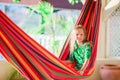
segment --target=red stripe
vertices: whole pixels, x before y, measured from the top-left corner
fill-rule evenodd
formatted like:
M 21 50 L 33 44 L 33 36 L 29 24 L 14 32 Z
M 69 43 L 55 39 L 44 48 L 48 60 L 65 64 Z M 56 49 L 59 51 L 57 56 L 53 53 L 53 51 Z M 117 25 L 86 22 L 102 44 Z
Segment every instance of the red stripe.
M 11 60 L 10 56 L 7 55 L 7 53 L 2 45 L 1 44 L 0 46 L 2 46 L 1 51 L 3 55 L 7 58 L 7 60 L 19 69 L 27 78 L 35 80 L 38 79 L 52 79 L 50 78 L 57 79 L 62 79 L 66 77 L 67 76 L 62 76 L 58 74 L 56 74 L 49 70 L 50 69 L 56 72 L 60 72 L 59 73 L 71 75 L 72 74 L 75 76 L 81 76 L 76 71 L 71 68 L 68 68 L 66 64 L 65 64 L 59 59 L 52 54 L 47 50 L 44 48 L 31 38 L 16 25 L 6 16 L 0 11 L 0 17 L 1 25 L 3 24 L 3 28 L 2 26 L 0 26 L 2 30 L 2 40 L 4 41 L 4 45 L 8 48 L 11 54 L 20 66 L 18 67 L 13 62 L 13 60 Z M 76 24 L 83 24 L 87 30 L 88 34 L 89 32 L 90 40 L 93 40 L 95 43 L 92 52 L 92 59 L 91 57 L 90 61 L 96 60 L 97 47 L 98 41 L 99 24 L 100 12 L 100 4 L 94 3 L 94 0 L 87 0 L 77 21 Z M 69 53 L 69 42 L 70 38 L 68 37 L 63 49 L 60 57 L 61 59 L 65 59 L 68 57 Z M 94 67 L 95 62 L 90 62 L 85 74 L 83 75 L 90 75 L 93 71 L 92 71 Z M 96 15 L 96 9 L 98 5 L 99 12 Z M 92 67 L 90 67 L 90 64 L 92 64 Z M 97 30 L 95 29 L 96 27 L 97 29 Z M 96 34 L 93 33 L 97 32 L 96 33 Z M 9 34 L 9 35 L 6 34 L 10 33 Z M 23 51 L 21 51 L 22 48 Z M 94 22 L 96 21 L 97 23 Z M 46 66 L 43 65 L 45 64 Z M 91 34 L 90 32 L 91 30 Z M 17 45 L 16 43 L 17 41 Z M 19 49 L 20 47 L 21 49 Z M 91 70 L 92 72 L 90 72 Z M 94 5 L 95 4 L 97 5 Z M 88 26 L 90 27 L 87 27 Z M 93 39 L 94 38 L 96 39 Z M 12 47 L 14 48 L 11 48 Z M 31 63 L 32 62 L 34 63 Z M 47 68 L 48 67 L 50 68 Z

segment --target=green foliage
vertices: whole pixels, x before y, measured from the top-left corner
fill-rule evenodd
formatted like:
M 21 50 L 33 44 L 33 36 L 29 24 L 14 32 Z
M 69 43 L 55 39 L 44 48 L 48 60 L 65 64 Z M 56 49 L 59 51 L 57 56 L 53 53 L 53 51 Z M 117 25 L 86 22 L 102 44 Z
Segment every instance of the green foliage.
M 45 27 L 41 26 L 38 32 L 36 33 L 40 34 L 43 34 L 45 31 Z
M 43 1 L 37 5 L 34 6 L 33 9 L 38 12 L 42 14 L 43 15 L 49 15 L 53 13 L 53 6 L 49 3 L 45 1 Z
M 22 0 L 11 0 L 16 3 L 17 3 L 21 1 Z
M 82 1 L 80 0 L 69 0 L 67 1 L 73 5 L 76 3 L 78 3 Z
M 57 40 L 54 40 L 52 44 L 52 48 L 53 48 L 55 53 L 59 53 L 60 52 L 59 49 L 59 42 L 61 41 Z
M 19 72 L 15 70 L 11 75 L 11 77 L 7 80 L 28 80 L 26 78 L 22 76 Z
M 58 12 L 61 10 L 57 10 L 55 11 L 53 7 L 50 3 L 44 1 L 42 2 L 37 5 L 32 6 L 29 8 L 33 11 L 32 12 L 38 13 L 36 14 L 40 14 L 42 21 L 41 19 L 41 24 L 39 25 L 39 29 L 37 31 L 38 34 L 42 34 L 46 33 L 50 35 L 52 40 L 52 42 L 50 46 L 49 44 L 50 48 L 50 51 L 51 49 L 53 53 L 60 53 L 60 44 L 61 46 L 59 39 L 58 41 L 56 36 L 61 35 L 61 34 L 65 36 L 66 34 L 66 37 L 69 33 L 71 29 L 71 26 L 74 25 L 73 18 L 74 17 L 68 17 L 66 18 L 65 16 L 55 15 L 53 14 Z M 50 32 L 45 32 L 48 31 Z
M 51 20 L 53 12 L 53 8 L 54 9 L 52 5 L 49 3 L 45 1 L 43 1 L 37 5 L 30 7 L 33 11 L 35 11 L 40 14 L 41 14 L 42 20 L 41 25 L 42 23 L 40 30 L 39 29 L 38 33 L 43 34 L 45 31 L 45 26 L 47 26 Z

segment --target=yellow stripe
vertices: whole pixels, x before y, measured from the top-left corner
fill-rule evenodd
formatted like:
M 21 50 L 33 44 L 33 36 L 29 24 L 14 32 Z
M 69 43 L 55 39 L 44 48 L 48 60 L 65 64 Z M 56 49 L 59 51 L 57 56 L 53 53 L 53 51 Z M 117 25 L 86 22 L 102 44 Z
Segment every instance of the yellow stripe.
M 18 32 L 26 38 L 30 43 L 35 44 L 32 46 L 35 46 L 38 50 L 43 51 L 41 52 L 45 54 L 45 56 L 46 56 L 51 59 L 51 60 L 57 64 L 61 67 L 62 67 L 73 74 L 77 74 L 74 72 L 66 66 L 65 66 L 61 63 L 48 53 L 44 50 L 37 44 L 26 35 L 22 32 L 16 27 L 13 26 L 16 26 L 11 23 L 10 24 L 18 31 L 16 32 Z
M 65 66 L 61 63 L 48 53 L 44 50 L 37 44 L 30 39 L 27 35 L 23 35 L 25 34 L 18 29 L 20 28 L 15 27 L 17 26 L 12 23 L 7 19 L 6 18 L 5 16 L 1 16 L 4 17 L 9 24 L 12 24 L 10 25 L 14 27 L 13 28 L 17 30 L 17 32 L 24 36 L 29 42 L 33 44 L 34 43 L 33 47 L 34 45 L 37 49 L 38 47 L 38 50 L 42 51 L 45 55 L 46 56 L 51 59 L 51 60 L 57 64 L 61 67 L 65 69 L 73 74 L 77 74 L 75 72 L 70 69 L 66 66 Z
M 20 62 L 21 60 L 21 63 L 25 66 L 23 67 L 27 67 L 26 68 L 35 79 L 35 80 L 39 80 L 39 77 L 36 76 L 30 68 L 25 62 L 19 55 L 17 52 L 16 50 L 15 52 L 15 50 L 10 43 L 11 42 L 7 42 L 9 41 L 5 38 L 7 37 L 3 37 L 6 36 L 1 32 L 0 31 L 1 37 L 4 41 L 5 41 L 7 45 L 11 50 L 17 58 L 17 60 L 18 58 Z

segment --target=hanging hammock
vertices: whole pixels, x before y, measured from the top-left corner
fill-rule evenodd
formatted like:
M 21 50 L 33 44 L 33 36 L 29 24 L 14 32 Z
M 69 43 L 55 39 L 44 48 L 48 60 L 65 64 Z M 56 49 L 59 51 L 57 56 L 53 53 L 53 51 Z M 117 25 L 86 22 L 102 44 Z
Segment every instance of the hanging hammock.
M 87 32 L 87 40 L 89 40 L 92 44 L 93 45 L 92 48 L 93 46 L 92 53 L 90 58 L 89 67 L 88 65 L 85 71 L 84 76 L 88 75 L 87 76 L 92 74 L 94 70 L 94 67 L 96 66 L 94 66 L 96 58 L 97 52 L 98 37 L 99 29 L 100 16 L 101 4 L 101 0 L 95 0 L 97 1 L 93 0 L 86 0 L 85 4 L 82 9 L 80 16 L 79 16 L 77 21 L 76 24 L 80 25 L 78 24 L 82 24 L 83 25 Z M 69 35 L 66 41 L 59 57 L 61 60 L 64 60 L 68 59 L 70 51 L 69 48 L 70 37 Z
M 65 58 L 66 60 L 69 55 L 69 35 L 68 37 L 65 44 L 63 49 L 59 58 L 55 57 L 53 54 L 48 51 L 34 40 L 30 37 L 22 30 L 15 24 L 1 11 L 0 12 L 0 51 L 7 61 L 12 64 L 14 68 L 15 68 L 24 76 L 29 80 L 50 80 L 54 79 L 63 80 L 69 79 L 68 80 L 72 79 L 77 80 L 83 78 L 85 78 L 89 76 L 93 73 L 94 69 L 94 65 L 96 60 L 97 47 L 98 39 L 99 28 L 100 12 L 101 4 L 100 0 L 86 0 L 86 2 L 82 9 L 81 13 L 76 23 L 77 24 L 83 24 L 86 30 L 87 30 L 88 38 L 92 43 L 93 45 L 92 53 L 91 55 L 90 62 L 84 74 L 82 75 L 66 64 L 61 61 L 61 59 L 64 60 Z

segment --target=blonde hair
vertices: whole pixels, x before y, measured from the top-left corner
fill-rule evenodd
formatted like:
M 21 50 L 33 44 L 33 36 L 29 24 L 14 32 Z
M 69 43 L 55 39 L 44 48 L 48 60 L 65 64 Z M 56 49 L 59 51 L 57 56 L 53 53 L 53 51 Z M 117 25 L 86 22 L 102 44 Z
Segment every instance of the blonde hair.
M 74 49 L 74 44 L 76 40 L 75 39 L 76 34 L 75 36 L 75 34 L 76 30 L 81 29 L 83 30 L 85 36 L 83 42 L 83 44 L 89 41 L 87 39 L 87 34 L 85 29 L 84 26 L 80 25 L 76 25 L 72 31 L 71 35 L 70 44 L 70 51 L 71 53 Z

